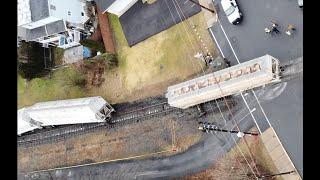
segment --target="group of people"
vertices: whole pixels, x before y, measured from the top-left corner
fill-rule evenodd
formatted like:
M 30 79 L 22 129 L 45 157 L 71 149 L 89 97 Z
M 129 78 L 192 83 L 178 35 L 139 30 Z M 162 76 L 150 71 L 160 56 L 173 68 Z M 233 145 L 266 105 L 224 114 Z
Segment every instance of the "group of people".
M 271 28 L 266 27 L 264 30 L 265 30 L 265 32 L 269 34 L 269 33 L 272 34 L 276 33 L 277 34 L 281 32 L 278 29 L 279 25 L 274 21 L 271 21 L 272 25 Z M 287 31 L 285 33 L 290 36 L 291 36 L 293 31 L 295 30 L 295 26 L 291 24 L 289 24 L 287 28 Z

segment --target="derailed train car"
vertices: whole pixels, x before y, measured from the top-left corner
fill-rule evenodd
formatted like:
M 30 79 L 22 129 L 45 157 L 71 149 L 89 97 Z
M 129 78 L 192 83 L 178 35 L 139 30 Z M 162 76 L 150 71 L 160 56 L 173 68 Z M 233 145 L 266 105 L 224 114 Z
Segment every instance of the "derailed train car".
M 212 73 L 178 84 L 168 87 L 166 95 L 169 105 L 175 107 L 183 109 L 202 103 L 244 91 L 250 89 L 268 84 L 273 82 L 280 81 L 279 72 L 280 74 L 279 65 L 279 60 L 267 54 L 263 56 L 225 69 Z
M 92 97 L 73 99 L 63 100 L 44 102 L 37 103 L 32 106 L 23 108 L 18 110 L 18 130 L 17 134 L 20 135 L 23 133 L 46 126 L 64 125 L 71 124 L 95 123 L 104 122 L 111 117 L 111 113 L 116 110 L 101 97 L 97 96 L 98 97 Z

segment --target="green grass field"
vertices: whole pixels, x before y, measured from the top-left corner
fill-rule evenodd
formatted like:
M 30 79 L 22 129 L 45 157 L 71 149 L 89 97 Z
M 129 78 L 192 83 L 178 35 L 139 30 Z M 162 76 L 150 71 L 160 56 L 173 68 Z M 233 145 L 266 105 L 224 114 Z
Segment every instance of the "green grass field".
M 26 106 L 31 105 L 37 102 L 62 99 L 75 98 L 87 96 L 83 87 L 84 79 L 81 73 L 72 66 L 66 68 L 60 69 L 52 73 L 47 77 L 39 78 L 35 78 L 29 81 L 27 81 L 18 74 L 18 108 Z

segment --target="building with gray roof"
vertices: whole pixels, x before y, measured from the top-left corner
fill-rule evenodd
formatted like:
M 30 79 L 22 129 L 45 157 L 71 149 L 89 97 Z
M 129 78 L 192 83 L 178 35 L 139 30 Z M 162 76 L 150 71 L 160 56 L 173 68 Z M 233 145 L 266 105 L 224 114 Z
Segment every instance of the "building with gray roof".
M 62 0 L 18 0 L 18 38 L 22 40 L 29 41 L 33 41 L 41 43 L 46 47 L 50 45 L 53 46 L 57 46 L 64 49 L 70 47 L 79 46 L 80 36 L 80 32 L 83 27 L 83 24 L 89 19 L 85 11 L 85 3 L 78 0 L 67 0 L 68 6 L 65 5 L 66 2 Z M 68 26 L 68 24 L 72 24 L 72 26 Z

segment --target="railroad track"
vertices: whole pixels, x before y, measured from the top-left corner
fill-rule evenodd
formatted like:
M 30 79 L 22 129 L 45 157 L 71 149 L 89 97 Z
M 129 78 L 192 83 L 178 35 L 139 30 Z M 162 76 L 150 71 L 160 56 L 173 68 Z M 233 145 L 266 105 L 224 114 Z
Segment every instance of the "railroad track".
M 172 107 L 164 110 L 163 107 L 166 103 L 163 102 L 163 101 L 156 104 L 152 104 L 148 106 L 143 105 L 145 106 L 141 107 L 138 103 L 138 108 L 134 108 L 126 107 L 131 110 L 128 112 L 124 111 L 124 113 L 121 111 L 114 113 L 112 118 L 110 119 L 108 123 L 97 123 L 83 124 L 60 126 L 55 128 L 47 129 L 42 129 L 38 131 L 40 132 L 25 135 L 18 138 L 18 145 L 35 145 L 50 142 L 51 140 L 56 141 L 63 140 L 71 136 L 81 135 L 82 134 L 93 131 L 93 130 L 115 128 L 113 127 L 123 125 L 127 123 L 131 123 L 138 120 L 142 120 L 156 116 L 163 115 L 161 114 L 166 114 L 173 110 Z
M 69 125 L 57 126 L 54 128 L 47 128 L 41 129 L 33 133 L 27 134 L 17 138 L 19 139 L 17 141 L 18 146 L 32 146 L 47 143 L 57 142 L 66 139 L 70 137 L 75 137 L 79 135 L 98 130 L 114 128 L 118 126 L 122 126 L 128 124 L 164 116 L 171 114 L 177 115 L 179 119 L 185 120 L 195 118 L 198 116 L 190 116 L 190 115 L 199 113 L 199 109 L 196 107 L 191 107 L 184 110 L 172 107 L 168 105 L 165 97 L 156 97 L 154 98 L 150 98 L 140 102 L 130 103 L 126 103 L 114 105 L 116 112 L 112 116 L 108 123 L 97 123 L 85 124 Z M 280 68 L 281 70 L 282 81 L 292 78 L 294 74 L 302 72 L 302 58 L 298 58 L 297 60 L 293 60 L 286 64 L 282 64 Z M 203 111 L 210 114 L 217 112 L 217 108 L 214 101 L 201 104 Z M 236 103 L 231 99 L 227 97 L 232 106 Z M 223 102 L 220 106 L 221 109 L 227 108 Z M 221 103 L 223 100 L 221 99 L 216 100 Z
M 36 133 L 30 134 L 25 135 L 18 138 L 17 142 L 18 146 L 28 147 L 48 143 L 58 142 L 87 133 L 101 130 L 105 130 L 116 127 L 139 122 L 141 121 L 153 119 L 158 117 L 162 117 L 168 115 L 178 115 L 178 119 L 184 119 L 188 120 L 192 119 L 197 118 L 198 111 L 197 107 L 191 107 L 184 110 L 177 108 L 169 106 L 164 98 L 159 98 L 152 103 L 140 103 L 134 104 L 134 103 L 129 106 L 124 106 L 125 108 L 119 107 L 116 111 L 112 116 L 108 123 L 100 123 L 82 124 L 62 126 L 57 127 L 49 129 L 43 129 Z M 207 102 L 202 104 L 204 111 L 210 114 L 215 113 L 219 110 L 215 107 L 215 103 Z M 217 101 L 221 103 L 221 109 L 224 103 L 222 99 Z M 235 104 L 232 99 L 228 99 L 228 103 Z M 212 108 L 212 103 L 215 108 Z

